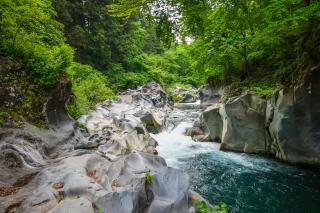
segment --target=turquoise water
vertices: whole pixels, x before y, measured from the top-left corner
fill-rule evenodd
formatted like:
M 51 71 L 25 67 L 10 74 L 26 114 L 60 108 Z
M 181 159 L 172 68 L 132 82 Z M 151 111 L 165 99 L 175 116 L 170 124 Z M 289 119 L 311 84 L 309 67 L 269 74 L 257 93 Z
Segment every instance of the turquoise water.
M 165 158 L 169 166 L 180 168 L 189 174 L 191 179 L 192 188 L 213 204 L 223 202 L 227 204 L 230 212 L 241 213 L 271 213 L 275 212 L 280 213 L 320 213 L 320 175 L 319 171 L 313 171 L 289 165 L 273 160 L 254 155 L 226 152 L 219 151 L 219 144 L 213 143 L 200 143 L 194 142 L 188 137 L 183 134 L 185 128 L 191 126 L 191 122 L 187 121 L 179 124 L 174 130 L 161 133 L 153 136 L 159 143 L 158 151 L 161 156 Z

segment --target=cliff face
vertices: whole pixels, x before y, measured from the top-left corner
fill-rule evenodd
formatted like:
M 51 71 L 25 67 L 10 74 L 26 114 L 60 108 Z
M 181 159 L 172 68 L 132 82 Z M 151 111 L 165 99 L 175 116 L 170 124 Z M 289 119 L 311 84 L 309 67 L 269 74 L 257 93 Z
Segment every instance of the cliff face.
M 210 94 L 211 98 L 206 96 L 201 100 L 204 106 L 213 105 L 215 109 L 207 108 L 202 115 L 203 126 L 214 136 L 221 135 L 221 149 L 240 152 L 272 154 L 277 158 L 288 162 L 302 164 L 315 164 L 320 165 L 320 65 L 311 64 L 302 70 L 296 80 L 286 87 L 274 93 L 270 99 L 247 91 L 239 96 L 223 101 L 227 95 L 220 91 L 226 91 L 226 87 L 221 86 L 221 88 L 207 86 L 203 88 L 201 94 Z M 221 119 L 223 122 L 222 128 L 216 128 Z M 216 122 L 217 115 L 221 117 Z M 208 100 L 212 101 L 208 105 Z
M 300 84 L 281 90 L 274 95 L 271 100 L 268 101 L 268 119 L 270 123 L 268 127 L 268 130 L 270 134 L 270 152 L 280 159 L 295 163 L 320 164 L 320 92 L 320 66 L 311 66 L 306 69 L 306 74 Z

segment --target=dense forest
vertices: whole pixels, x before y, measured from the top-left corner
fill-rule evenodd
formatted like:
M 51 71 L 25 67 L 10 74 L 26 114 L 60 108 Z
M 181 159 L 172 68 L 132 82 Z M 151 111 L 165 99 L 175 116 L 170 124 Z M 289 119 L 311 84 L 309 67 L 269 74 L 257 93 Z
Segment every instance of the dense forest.
M 2 0 L 0 4 L 0 35 L 1 73 L 1 78 L 7 77 L 7 84 L 17 82 L 27 88 L 30 83 L 44 94 L 55 86 L 62 76 L 68 77 L 72 82 L 73 99 L 68 106 L 69 112 L 76 118 L 92 109 L 96 103 L 113 97 L 116 92 L 129 88 L 134 88 L 151 80 L 158 82 L 168 91 L 176 85 L 187 87 L 199 87 L 211 76 L 269 96 L 274 89 L 286 83 L 311 56 L 313 49 L 319 44 L 320 30 L 320 1 L 300 0 L 261 0 L 257 1 L 247 0 L 207 0 L 171 0 L 167 1 L 159 0 L 121 0 L 117 1 L 107 0 Z M 19 114 L 29 117 L 38 117 L 41 121 L 41 116 L 30 114 L 30 110 L 44 101 L 42 97 L 34 98 L 35 92 L 28 89 L 28 93 L 24 94 L 19 103 Z M 29 81 L 23 83 L 21 78 L 5 73 L 5 65 L 18 65 L 18 72 L 26 72 Z M 1 106 L 1 115 L 8 113 L 14 118 L 17 110 Z

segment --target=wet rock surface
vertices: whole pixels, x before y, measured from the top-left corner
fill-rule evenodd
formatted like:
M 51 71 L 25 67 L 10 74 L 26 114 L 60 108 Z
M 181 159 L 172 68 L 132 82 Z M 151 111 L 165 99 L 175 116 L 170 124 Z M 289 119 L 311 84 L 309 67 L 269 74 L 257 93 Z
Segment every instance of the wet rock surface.
M 0 188 L 5 196 L 0 197 L 0 212 L 23 212 L 42 213 L 46 212 L 55 213 L 78 212 L 89 213 L 98 211 L 123 213 L 136 212 L 187 212 L 193 207 L 189 197 L 189 180 L 187 175 L 176 169 L 168 168 L 165 161 L 162 157 L 155 155 L 157 142 L 152 139 L 149 134 L 150 129 L 160 132 L 166 123 L 166 117 L 171 110 L 170 101 L 159 85 L 152 82 L 136 90 L 128 91 L 119 95 L 119 100 L 106 102 L 98 104 L 95 111 L 79 119 L 80 126 L 71 132 L 69 128 L 57 128 L 60 124 L 69 126 L 73 121 L 67 124 L 66 119 L 56 119 L 53 124 L 54 128 L 47 130 L 40 130 L 27 123 L 23 129 L 1 129 L 0 136 L 0 157 L 1 163 Z M 153 179 L 151 183 L 146 183 L 145 176 L 149 171 Z

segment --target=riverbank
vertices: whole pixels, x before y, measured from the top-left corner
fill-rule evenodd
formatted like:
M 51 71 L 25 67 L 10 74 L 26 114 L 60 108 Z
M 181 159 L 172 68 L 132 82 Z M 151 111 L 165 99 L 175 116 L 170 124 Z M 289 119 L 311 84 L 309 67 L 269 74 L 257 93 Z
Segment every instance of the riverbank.
M 0 179 L 0 213 L 7 213 L 20 212 L 27 213 L 60 213 L 81 212 L 85 213 L 106 212 L 130 213 L 137 212 L 196 212 L 195 202 L 204 199 L 190 190 L 190 180 L 187 174 L 175 168 L 168 167 L 165 160 L 157 154 L 156 148 L 157 144 L 150 136 L 149 132 L 157 133 L 162 131 L 167 116 L 171 111 L 171 105 L 168 97 L 159 85 L 153 81 L 142 87 L 119 94 L 119 99 L 115 101 L 111 100 L 98 104 L 93 112 L 80 118 L 74 129 L 74 120 L 69 118 L 64 107 L 67 99 L 60 98 L 50 99 L 47 105 L 47 113 L 50 130 L 39 129 L 27 123 L 20 129 L 5 128 L 0 131 L 1 142 L 0 149 L 1 170 Z
M 271 158 L 267 158 L 260 155 L 252 154 L 228 152 L 220 151 L 220 144 L 212 142 L 194 142 L 190 137 L 185 135 L 186 129 L 192 126 L 196 116 L 191 116 L 202 113 L 197 109 L 175 109 L 167 121 L 177 124 L 168 130 L 152 136 L 159 142 L 158 153 L 166 159 L 168 165 L 182 170 L 187 173 L 190 177 L 192 189 L 199 193 L 212 203 L 218 203 L 223 202 L 227 204 L 230 212 L 242 213 L 253 212 L 261 213 L 280 212 L 310 212 L 315 213 L 319 211 L 320 193 L 320 174 L 319 169 L 310 169 L 287 164 Z

